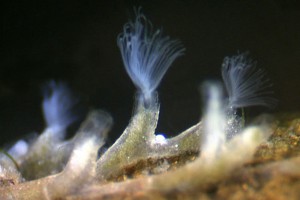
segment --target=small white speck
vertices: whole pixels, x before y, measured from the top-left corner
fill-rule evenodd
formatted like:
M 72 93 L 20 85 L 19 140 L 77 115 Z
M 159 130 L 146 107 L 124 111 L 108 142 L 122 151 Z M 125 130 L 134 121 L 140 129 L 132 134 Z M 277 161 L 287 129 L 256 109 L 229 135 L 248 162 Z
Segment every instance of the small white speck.
M 167 144 L 167 140 L 166 139 L 162 134 L 157 134 L 159 135 L 156 135 L 155 139 L 155 143 L 162 145 L 163 145 Z

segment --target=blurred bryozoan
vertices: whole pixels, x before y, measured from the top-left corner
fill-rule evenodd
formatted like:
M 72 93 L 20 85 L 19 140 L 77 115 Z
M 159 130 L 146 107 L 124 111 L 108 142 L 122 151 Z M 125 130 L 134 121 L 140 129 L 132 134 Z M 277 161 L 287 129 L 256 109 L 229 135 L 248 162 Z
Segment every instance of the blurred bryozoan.
M 51 132 L 57 133 L 64 132 L 66 128 L 79 118 L 74 114 L 74 106 L 79 102 L 72 94 L 70 90 L 65 83 L 61 82 L 56 82 L 52 80 L 48 82 L 43 92 L 44 96 L 43 105 L 42 103 L 44 117 L 47 125 L 47 129 L 52 129 Z
M 222 75 L 223 79 L 228 95 L 228 107 L 233 109 L 251 106 L 258 106 L 256 105 L 271 107 L 275 104 L 275 100 L 269 96 L 273 92 L 270 90 L 272 85 L 266 75 L 264 70 L 255 68 L 257 63 L 248 58 L 248 53 L 242 53 L 235 56 L 229 57 L 225 57 L 222 66 Z
M 155 91 L 167 70 L 177 57 L 182 56 L 185 50 L 179 41 L 170 39 L 170 37 L 162 35 L 162 31 L 160 29 L 154 30 L 150 21 L 141 13 L 140 7 L 136 12 L 136 17 L 134 21 L 130 21 L 124 25 L 122 34 L 121 32 L 117 39 L 117 43 L 120 49 L 125 68 L 132 81 L 141 93 L 139 97 L 142 102 L 148 105 L 155 97 Z
M 272 85 L 270 81 L 266 76 L 265 70 L 255 68 L 257 63 L 248 58 L 249 53 L 245 52 L 231 57 L 225 57 L 222 66 L 222 77 L 224 82 L 228 97 L 226 107 L 227 123 L 226 128 L 226 132 L 227 138 L 231 138 L 238 133 L 244 128 L 244 123 L 245 119 L 237 114 L 237 109 L 252 106 L 261 106 L 272 107 L 276 104 L 276 100 L 271 97 L 272 91 L 271 89 Z
M 202 120 L 204 129 L 203 134 L 203 140 L 201 148 L 201 152 L 202 156 L 209 160 L 215 159 L 215 157 L 221 150 L 226 141 L 226 119 L 224 111 L 224 105 L 222 92 L 222 88 L 219 83 L 210 82 L 206 82 L 203 86 L 202 90 L 204 94 L 208 96 L 206 102 L 204 115 Z
M 21 170 L 22 174 L 27 180 L 31 180 L 60 172 L 65 166 L 66 162 L 67 162 L 72 150 L 72 145 L 65 145 L 69 142 L 64 141 L 66 133 L 66 129 L 79 117 L 75 114 L 74 109 L 79 100 L 73 96 L 71 91 L 65 83 L 61 82 L 56 82 L 52 80 L 47 83 L 43 91 L 44 97 L 42 105 L 44 118 L 46 123 L 46 128 L 42 133 L 31 145 L 21 164 Z

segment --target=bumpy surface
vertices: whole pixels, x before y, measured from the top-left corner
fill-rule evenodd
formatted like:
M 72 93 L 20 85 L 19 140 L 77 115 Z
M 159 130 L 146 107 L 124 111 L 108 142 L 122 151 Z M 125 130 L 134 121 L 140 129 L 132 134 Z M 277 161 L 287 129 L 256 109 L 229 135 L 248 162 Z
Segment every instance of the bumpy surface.
M 282 114 L 277 116 L 272 122 L 267 122 L 272 126 L 270 138 L 259 146 L 252 159 L 240 166 L 237 166 L 227 174 L 214 180 L 213 174 L 218 174 L 216 165 L 209 169 L 199 169 L 195 170 L 190 166 L 197 162 L 198 154 L 185 154 L 175 157 L 171 157 L 143 160 L 138 161 L 135 165 L 129 166 L 124 166 L 124 176 L 105 182 L 97 182 L 91 183 L 82 188 L 67 195 L 59 196 L 60 199 L 122 199 L 126 198 L 137 199 L 145 198 L 152 199 L 195 199 L 195 198 L 208 199 L 297 199 L 300 194 L 300 172 L 299 168 L 300 162 L 300 114 Z M 15 183 L 11 180 L 1 179 L 1 195 L 17 193 L 24 188 L 28 191 L 27 196 L 41 190 L 40 186 L 49 187 L 55 185 L 52 181 L 56 177 L 52 176 L 40 180 L 22 183 Z M 186 184 L 179 186 L 182 188 L 173 187 L 170 179 L 166 178 L 172 174 L 174 181 L 177 177 Z M 150 187 L 153 182 L 163 185 L 161 187 Z M 46 197 L 46 189 L 43 189 L 40 195 Z M 265 119 L 261 117 L 258 121 Z

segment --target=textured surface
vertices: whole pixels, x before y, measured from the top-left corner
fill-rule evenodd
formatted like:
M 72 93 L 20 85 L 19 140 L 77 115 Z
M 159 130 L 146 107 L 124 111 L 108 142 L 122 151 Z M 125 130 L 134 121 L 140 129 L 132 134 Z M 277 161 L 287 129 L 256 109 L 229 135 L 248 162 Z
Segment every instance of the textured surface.
M 197 198 L 206 199 L 298 199 L 300 192 L 300 171 L 299 167 L 300 163 L 299 151 L 300 143 L 300 114 L 279 114 L 272 123 L 272 134 L 268 141 L 260 145 L 255 154 L 254 158 L 241 167 L 236 168 L 233 172 L 220 181 L 213 184 L 207 184 L 197 188 L 190 187 L 187 185 L 180 191 L 174 188 L 174 191 L 148 190 L 147 185 L 149 180 L 143 172 L 141 166 L 146 166 L 144 169 L 157 164 L 155 161 L 149 161 L 144 165 L 139 164 L 135 166 L 135 175 L 139 174 L 137 179 L 133 179 L 123 178 L 127 181 L 116 183 L 110 183 L 100 186 L 95 185 L 85 189 L 81 194 L 69 197 L 71 199 L 103 199 L 107 198 L 118 199 L 128 198 L 133 199 L 139 199 L 143 198 L 154 199 L 193 199 Z M 174 171 L 177 170 L 176 165 L 182 165 L 182 156 L 180 161 L 175 159 L 167 161 L 171 162 L 169 169 Z M 182 179 L 192 177 L 196 179 L 201 177 L 200 173 L 194 175 L 188 174 Z M 187 162 L 191 162 L 196 156 L 186 155 Z M 167 185 L 169 180 L 165 179 Z M 162 174 L 156 176 L 164 176 Z

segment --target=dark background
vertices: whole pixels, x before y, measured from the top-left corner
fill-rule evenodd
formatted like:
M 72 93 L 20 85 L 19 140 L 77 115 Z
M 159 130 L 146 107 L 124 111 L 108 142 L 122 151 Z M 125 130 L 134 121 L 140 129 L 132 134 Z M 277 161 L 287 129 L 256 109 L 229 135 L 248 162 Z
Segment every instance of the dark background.
M 66 81 L 79 96 L 88 109 L 103 108 L 112 114 L 115 122 L 111 135 L 111 141 L 121 134 L 128 122 L 132 113 L 135 88 L 127 75 L 123 66 L 119 50 L 116 44 L 116 37 L 122 30 L 123 24 L 134 17 L 133 6 L 142 6 L 144 12 L 157 28 L 163 27 L 164 33 L 181 40 L 187 50 L 185 55 L 176 60 L 165 76 L 158 89 L 160 95 L 161 111 L 158 131 L 172 135 L 184 130 L 197 122 L 201 115 L 201 98 L 197 87 L 206 79 L 220 79 L 220 68 L 223 58 L 240 52 L 249 51 L 254 59 L 258 61 L 258 66 L 265 69 L 273 82 L 275 95 L 279 102 L 277 108 L 270 112 L 287 111 L 299 111 L 300 105 L 300 7 L 298 1 L 268 0 L 225 1 L 219 0 L 178 0 L 126 1 L 118 0 L 102 1 L 98 0 L 46 1 L 8 1 L 1 6 L 0 47 L 0 144 L 25 136 L 33 132 L 41 132 L 45 126 L 41 112 L 41 86 L 48 80 L 54 79 Z

